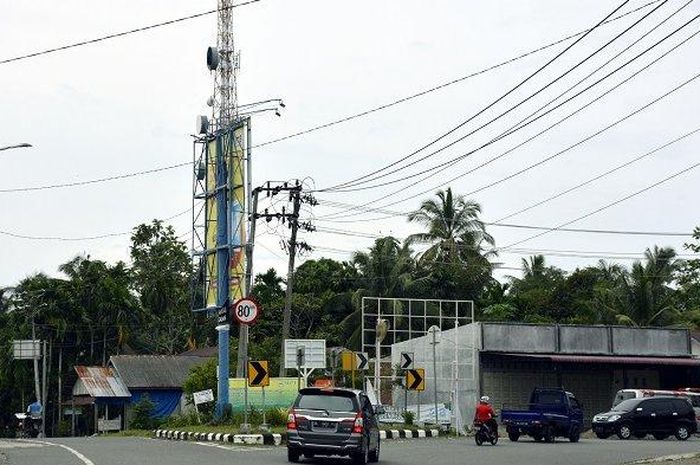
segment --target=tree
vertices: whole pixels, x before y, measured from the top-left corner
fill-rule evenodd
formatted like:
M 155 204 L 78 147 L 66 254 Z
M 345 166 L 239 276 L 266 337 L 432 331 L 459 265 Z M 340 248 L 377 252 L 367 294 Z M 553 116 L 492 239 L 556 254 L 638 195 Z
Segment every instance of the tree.
M 193 345 L 194 335 L 193 320 L 190 309 L 191 304 L 190 285 L 193 272 L 192 263 L 186 245 L 178 239 L 172 226 L 164 226 L 162 221 L 155 220 L 150 224 L 143 224 L 136 227 L 132 235 L 130 253 L 133 264 L 134 286 L 145 313 L 145 323 L 149 329 L 141 334 L 142 342 L 154 352 L 172 354 L 183 350 Z
M 511 278 L 511 286 L 509 292 L 509 296 L 518 309 L 517 320 L 532 322 L 556 322 L 559 315 L 554 299 L 555 291 L 564 281 L 566 273 L 555 267 L 547 266 L 543 255 L 536 255 L 522 260 L 522 278 Z
M 417 243 L 425 243 L 430 244 L 429 248 L 421 254 L 421 260 L 452 262 L 465 256 L 464 250 L 477 251 L 483 242 L 494 245 L 494 238 L 486 232 L 485 225 L 479 218 L 482 209 L 479 204 L 470 200 L 465 200 L 463 196 L 454 196 L 450 187 L 445 191 L 440 190 L 436 192 L 437 200 L 431 199 L 423 201 L 419 209 L 409 214 L 408 220 L 423 225 L 427 231 L 409 236 L 407 240 L 409 245 Z M 465 248 L 459 247 L 466 244 Z
M 654 245 L 654 248 L 645 250 L 645 262 L 636 261 L 622 281 L 622 301 L 623 307 L 617 316 L 619 323 L 637 326 L 657 326 L 673 322 L 678 317 L 678 313 L 674 305 L 672 283 L 679 264 L 676 258 L 676 252 L 671 248 L 660 248 Z

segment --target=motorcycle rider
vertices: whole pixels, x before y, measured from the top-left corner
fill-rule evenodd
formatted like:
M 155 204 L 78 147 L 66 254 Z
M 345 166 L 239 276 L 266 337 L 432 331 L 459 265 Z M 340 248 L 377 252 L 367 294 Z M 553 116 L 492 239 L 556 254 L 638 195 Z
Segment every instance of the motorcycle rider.
M 498 422 L 495 420 L 496 414 L 490 403 L 490 398 L 487 396 L 482 396 L 475 410 L 474 422 L 480 424 L 484 424 L 488 429 L 492 436 L 498 436 Z

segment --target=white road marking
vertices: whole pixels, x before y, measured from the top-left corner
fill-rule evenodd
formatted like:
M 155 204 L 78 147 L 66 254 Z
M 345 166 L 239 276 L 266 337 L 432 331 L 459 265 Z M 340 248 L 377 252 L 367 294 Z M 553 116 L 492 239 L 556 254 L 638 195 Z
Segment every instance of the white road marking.
M 60 447 L 68 451 L 74 455 L 79 459 L 86 465 L 95 465 L 93 462 L 81 453 L 74 449 L 65 445 L 46 441 L 33 440 L 31 441 L 23 441 L 24 443 L 29 444 L 33 444 L 49 446 L 55 446 Z
M 0 441 L 0 449 L 28 448 L 37 447 L 46 447 L 42 444 L 38 444 L 21 442 L 17 441 Z
M 244 451 L 260 451 L 269 450 L 269 447 L 262 447 L 240 446 L 230 446 L 204 442 L 194 442 L 194 444 L 209 447 L 217 448 L 229 451 L 233 451 L 237 452 Z

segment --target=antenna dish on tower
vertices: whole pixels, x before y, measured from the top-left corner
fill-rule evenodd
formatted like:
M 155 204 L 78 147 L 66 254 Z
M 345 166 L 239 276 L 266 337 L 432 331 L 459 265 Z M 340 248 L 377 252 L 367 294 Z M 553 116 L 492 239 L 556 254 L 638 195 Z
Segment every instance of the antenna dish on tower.
M 207 66 L 210 71 L 213 71 L 217 69 L 219 64 L 219 55 L 217 47 L 213 47 L 209 46 L 207 50 Z

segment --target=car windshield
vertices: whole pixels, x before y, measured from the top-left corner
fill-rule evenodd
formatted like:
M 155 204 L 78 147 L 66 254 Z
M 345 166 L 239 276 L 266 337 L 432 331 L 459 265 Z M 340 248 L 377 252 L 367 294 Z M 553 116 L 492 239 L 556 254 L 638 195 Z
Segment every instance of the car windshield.
M 353 412 L 357 410 L 353 397 L 335 395 L 321 394 L 304 394 L 299 399 L 296 407 L 300 409 L 317 410 L 329 412 L 335 411 L 338 412 Z
M 612 410 L 614 411 L 623 412 L 628 412 L 634 409 L 639 404 L 639 400 L 635 399 L 627 399 L 614 406 Z

